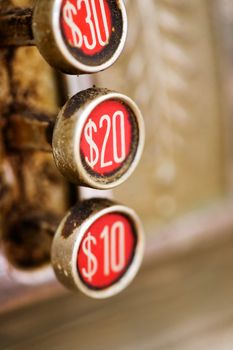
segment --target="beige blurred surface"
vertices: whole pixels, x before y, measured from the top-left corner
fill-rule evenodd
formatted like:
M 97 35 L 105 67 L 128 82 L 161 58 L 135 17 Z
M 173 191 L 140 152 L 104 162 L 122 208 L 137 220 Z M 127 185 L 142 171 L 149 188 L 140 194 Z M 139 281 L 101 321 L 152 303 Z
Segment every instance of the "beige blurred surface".
M 215 47 L 215 39 L 212 26 L 211 10 L 212 4 L 202 0 L 182 1 L 178 0 L 168 1 L 128 1 L 129 25 L 128 45 L 119 61 L 108 71 L 98 74 L 96 79 L 99 84 L 124 92 L 134 98 L 142 110 L 145 120 L 147 133 L 145 150 L 143 158 L 137 171 L 129 181 L 115 191 L 117 199 L 127 203 L 138 211 L 143 217 L 148 230 L 152 230 L 156 225 L 166 222 L 191 210 L 207 205 L 211 201 L 216 200 L 224 194 L 225 186 L 223 119 L 220 103 L 220 88 L 218 82 L 218 68 L 216 64 Z
M 118 350 L 127 349 L 160 350 L 232 350 L 233 338 L 233 306 L 232 301 L 233 285 L 232 272 L 233 258 L 232 251 L 233 237 L 232 232 L 227 232 L 224 237 L 197 244 L 195 249 L 189 249 L 153 259 L 146 264 L 133 284 L 129 289 L 117 297 L 106 301 L 95 301 L 82 296 L 69 294 L 63 297 L 51 299 L 39 304 L 35 304 L 17 311 L 5 314 L 1 321 L 0 335 L 1 339 L 1 349 L 18 350 L 40 349 L 99 350 L 105 349 Z

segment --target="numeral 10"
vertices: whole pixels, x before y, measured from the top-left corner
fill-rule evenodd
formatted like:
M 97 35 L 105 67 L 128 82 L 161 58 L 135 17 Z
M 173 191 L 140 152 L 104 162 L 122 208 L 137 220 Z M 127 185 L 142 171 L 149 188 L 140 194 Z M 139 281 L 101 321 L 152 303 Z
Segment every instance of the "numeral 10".
M 123 222 L 118 221 L 113 224 L 111 228 L 109 226 L 105 226 L 100 236 L 100 238 L 104 240 L 104 273 L 107 277 L 112 272 L 116 273 L 121 271 L 125 266 L 125 230 Z

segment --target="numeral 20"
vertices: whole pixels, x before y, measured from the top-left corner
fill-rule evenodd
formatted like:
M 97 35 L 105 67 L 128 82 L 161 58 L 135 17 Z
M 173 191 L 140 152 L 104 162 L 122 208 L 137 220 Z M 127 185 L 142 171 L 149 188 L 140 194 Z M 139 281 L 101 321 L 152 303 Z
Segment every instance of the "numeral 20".
M 112 129 L 113 143 L 113 158 L 115 163 L 119 163 L 123 162 L 126 156 L 125 139 L 125 131 L 124 114 L 122 111 L 118 111 L 114 113 L 112 120 L 112 126 L 111 123 L 111 119 L 109 115 L 103 115 L 100 120 L 100 127 L 101 129 L 104 125 L 105 122 L 106 126 L 106 131 L 105 136 L 102 147 L 101 156 L 101 168 L 104 168 L 112 165 L 113 162 L 111 161 L 106 162 L 105 160 L 106 148 L 109 137 Z M 120 143 L 121 147 L 120 156 L 118 153 L 117 120 L 119 117 L 120 125 Z

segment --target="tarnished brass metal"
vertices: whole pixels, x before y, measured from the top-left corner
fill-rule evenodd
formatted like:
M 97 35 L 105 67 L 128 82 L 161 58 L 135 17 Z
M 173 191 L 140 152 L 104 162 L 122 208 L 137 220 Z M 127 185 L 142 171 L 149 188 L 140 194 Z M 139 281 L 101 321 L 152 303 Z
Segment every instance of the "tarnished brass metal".
M 32 9 L 30 8 L 20 9 L 22 8 L 16 8 L 7 9 L 1 8 L 0 17 L 0 31 L 1 41 L 0 46 L 20 46 L 35 45 L 33 36 L 31 23 L 32 19 Z
M 27 113 L 24 115 L 13 114 L 9 119 L 8 128 L 6 131 L 6 137 L 8 143 L 12 149 L 31 150 L 39 150 L 51 152 L 51 135 L 53 128 L 54 122 L 46 115 L 34 115 L 33 121 L 29 114 Z
M 37 49 L 32 47 L 1 50 L 1 57 L 0 67 L 2 77 L 1 84 L 0 107 L 1 111 L 0 122 L 0 131 L 1 135 L 0 144 L 0 208 L 1 236 L 1 249 L 7 257 L 9 263 L 17 269 L 27 271 L 32 271 L 45 266 L 49 263 L 52 237 L 58 223 L 70 204 L 70 189 L 55 167 L 48 140 L 50 124 L 54 121 L 59 108 L 59 103 L 55 75 L 51 69 L 40 56 Z
M 59 94 L 55 85 L 57 81 L 55 73 L 49 67 L 40 56 L 36 48 L 28 47 L 8 51 L 13 53 L 10 55 L 9 68 L 11 75 L 11 84 L 13 88 L 11 96 L 13 103 L 7 120 L 8 126 L 5 132 L 5 136 L 8 146 L 13 149 L 30 150 L 36 149 L 39 150 L 51 151 L 50 141 L 51 143 L 50 129 L 54 122 L 57 113 L 59 109 L 58 104 Z M 37 74 L 38 70 L 44 72 L 44 74 Z M 30 69 L 26 68 L 30 60 Z

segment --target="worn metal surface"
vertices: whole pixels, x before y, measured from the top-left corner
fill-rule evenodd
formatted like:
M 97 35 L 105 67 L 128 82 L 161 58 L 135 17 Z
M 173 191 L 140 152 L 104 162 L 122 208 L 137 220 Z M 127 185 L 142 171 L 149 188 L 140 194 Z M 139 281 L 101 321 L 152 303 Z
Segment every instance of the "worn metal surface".
M 50 247 L 53 234 L 60 220 L 70 204 L 69 186 L 61 176 L 55 166 L 51 152 L 50 139 L 50 129 L 59 110 L 59 99 L 56 76 L 50 67 L 44 61 L 35 47 L 22 47 L 17 49 L 2 49 L 0 58 L 1 82 L 0 108 L 1 112 L 0 120 L 1 130 L 1 162 L 0 166 L 1 180 L 0 202 L 1 240 L 1 250 L 6 255 L 8 263 L 18 269 L 29 271 L 48 265 L 50 258 Z M 10 2 L 0 3 L 0 9 L 7 10 Z
M 13 10 L 9 9 L 4 10 L 4 8 L 1 8 L 0 17 L 0 33 L 1 37 L 0 46 L 5 47 L 12 45 L 15 46 L 30 45 L 34 45 L 34 40 L 32 30 L 32 8 L 14 8 Z

